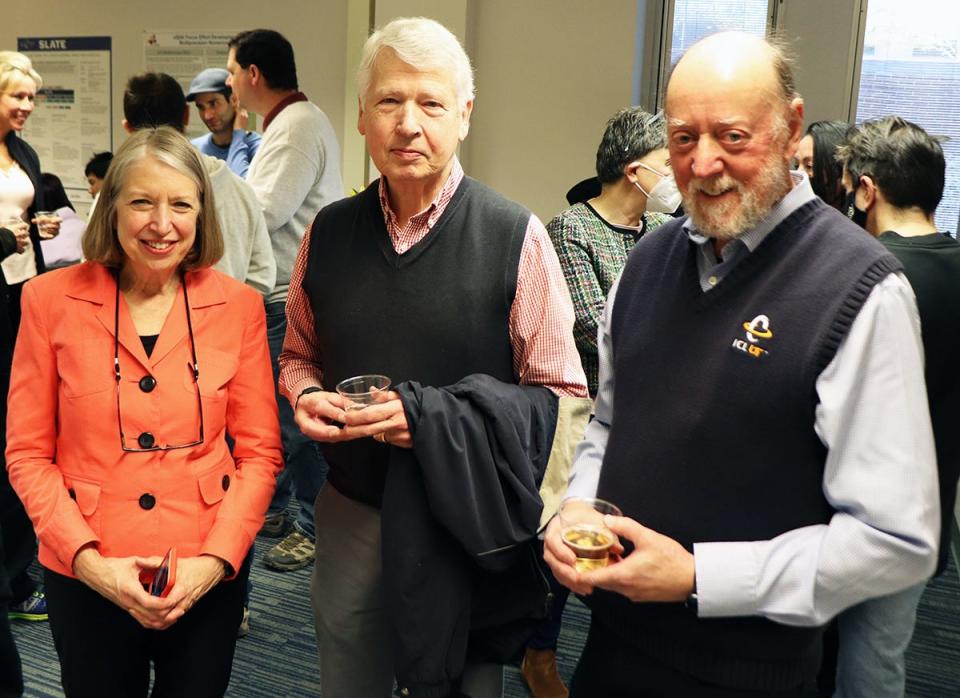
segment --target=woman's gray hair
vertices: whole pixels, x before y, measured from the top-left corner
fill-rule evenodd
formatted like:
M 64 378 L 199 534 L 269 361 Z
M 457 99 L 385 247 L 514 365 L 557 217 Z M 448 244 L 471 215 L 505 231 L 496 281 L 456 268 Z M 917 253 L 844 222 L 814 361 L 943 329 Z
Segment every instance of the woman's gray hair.
M 31 60 L 24 54 L 14 51 L 0 51 L 0 91 L 5 91 L 13 79 L 18 76 L 28 77 L 34 81 L 38 90 L 42 85 L 42 79 L 38 72 L 33 68 Z
M 596 161 L 597 177 L 601 184 L 609 184 L 617 181 L 624 176 L 624 168 L 629 164 L 645 156 L 651 152 L 667 147 L 665 124 L 662 112 L 653 116 L 639 107 L 629 107 L 619 111 L 609 119 L 597 152 Z
M 473 70 L 470 60 L 456 36 L 440 23 L 424 17 L 396 18 L 372 34 L 365 43 L 358 73 L 358 93 L 361 103 L 364 104 L 369 90 L 374 66 L 381 50 L 392 49 L 401 60 L 419 70 L 440 70 L 452 73 L 458 101 L 458 107 L 462 110 L 475 96 Z
M 221 259 L 224 251 L 224 242 L 217 218 L 211 184 L 199 153 L 183 135 L 169 126 L 139 128 L 124 142 L 115 154 L 108 169 L 96 206 L 81 242 L 84 257 L 112 268 L 122 268 L 126 257 L 117 237 L 117 204 L 131 166 L 147 158 L 154 158 L 185 176 L 195 184 L 200 205 L 196 225 L 196 237 L 194 245 L 181 263 L 181 271 L 188 271 L 211 266 Z

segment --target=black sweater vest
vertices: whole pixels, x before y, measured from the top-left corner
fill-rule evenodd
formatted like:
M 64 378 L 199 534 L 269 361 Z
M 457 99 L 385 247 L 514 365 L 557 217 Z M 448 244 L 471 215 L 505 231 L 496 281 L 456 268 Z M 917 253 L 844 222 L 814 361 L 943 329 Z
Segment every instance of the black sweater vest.
M 832 511 L 821 491 L 826 450 L 814 431 L 817 376 L 826 368 L 874 285 L 900 265 L 881 245 L 819 200 L 803 205 L 784 221 L 712 291 L 701 291 L 695 249 L 678 220 L 643 238 L 627 260 L 614 306 L 611 327 L 615 376 L 614 415 L 597 495 L 617 503 L 628 517 L 675 539 L 691 552 L 694 542 L 767 540 L 792 529 L 829 521 Z M 746 689 L 770 690 L 795 686 L 816 659 L 819 630 L 784 626 L 762 618 L 698 619 L 680 604 L 635 604 L 620 595 L 598 594 L 592 605 L 597 621 L 665 662 L 708 681 Z
M 394 385 L 412 379 L 429 386 L 447 386 L 472 373 L 484 373 L 505 382 L 515 382 L 508 322 L 517 284 L 518 265 L 530 213 L 475 180 L 465 176 L 436 224 L 422 240 L 402 255 L 396 254 L 387 231 L 375 181 L 363 193 L 323 208 L 314 221 L 303 285 L 314 315 L 326 389 L 331 390 L 342 379 L 361 374 L 381 373 L 390 377 Z M 387 448 L 369 438 L 338 444 L 321 445 L 330 466 L 329 481 L 344 495 L 379 508 L 386 472 Z

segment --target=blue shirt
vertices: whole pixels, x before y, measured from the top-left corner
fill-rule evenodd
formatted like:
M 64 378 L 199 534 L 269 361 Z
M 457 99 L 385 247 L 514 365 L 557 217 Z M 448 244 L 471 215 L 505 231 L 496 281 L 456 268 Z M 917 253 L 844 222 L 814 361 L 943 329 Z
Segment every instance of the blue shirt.
M 223 148 L 214 143 L 210 133 L 190 141 L 203 153 L 225 161 L 230 169 L 241 178 L 245 178 L 250 164 L 260 145 L 261 137 L 258 133 L 249 131 L 235 130 L 229 147 Z

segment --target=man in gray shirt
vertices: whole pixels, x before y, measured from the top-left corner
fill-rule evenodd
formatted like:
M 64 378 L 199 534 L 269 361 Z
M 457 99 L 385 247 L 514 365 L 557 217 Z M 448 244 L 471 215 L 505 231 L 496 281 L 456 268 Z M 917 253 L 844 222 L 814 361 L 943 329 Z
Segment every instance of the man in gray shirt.
M 292 266 L 306 230 L 320 209 L 344 196 L 340 170 L 340 151 L 331 123 L 324 113 L 299 90 L 293 50 L 288 40 L 273 30 L 258 29 L 239 33 L 230 40 L 227 68 L 230 74 L 228 83 L 241 106 L 263 116 L 263 138 L 246 176 L 258 199 L 267 222 L 277 265 L 277 283 L 266 301 L 267 331 L 275 382 L 279 377 L 278 359 L 286 331 L 285 307 Z M 277 393 L 286 469 L 279 477 L 273 502 L 268 511 L 263 533 L 282 536 L 285 531 L 285 511 L 292 490 L 298 501 L 298 512 L 289 535 L 265 554 L 266 565 L 282 571 L 299 569 L 312 563 L 314 556 L 313 505 L 328 468 L 312 441 L 303 435 L 295 423 L 289 402 Z

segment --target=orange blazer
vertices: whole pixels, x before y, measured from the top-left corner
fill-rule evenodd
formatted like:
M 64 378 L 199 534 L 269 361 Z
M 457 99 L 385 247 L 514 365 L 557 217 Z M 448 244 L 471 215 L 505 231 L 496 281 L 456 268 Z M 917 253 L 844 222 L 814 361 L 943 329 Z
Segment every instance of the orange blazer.
M 279 427 L 262 298 L 252 289 L 210 268 L 185 275 L 196 351 L 205 432 L 203 444 L 184 449 L 133 453 L 121 450 L 114 358 L 116 281 L 110 271 L 99 263 L 88 262 L 35 277 L 25 285 L 22 301 L 22 320 L 13 361 L 8 406 L 6 458 L 10 479 L 34 525 L 40 544 L 39 561 L 50 570 L 73 577 L 72 560 L 82 546 L 94 542 L 103 556 L 162 555 L 173 545 L 181 557 L 209 553 L 224 559 L 238 570 L 261 525 L 282 464 Z M 185 444 L 198 439 L 200 419 L 182 290 L 173 304 L 150 357 L 146 354 L 121 294 L 119 318 L 120 416 L 127 446 L 137 448 L 140 434 L 150 432 L 159 444 Z M 226 432 L 235 440 L 232 456 L 225 439 Z

